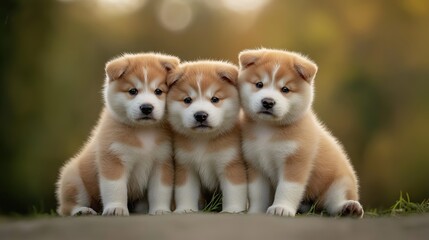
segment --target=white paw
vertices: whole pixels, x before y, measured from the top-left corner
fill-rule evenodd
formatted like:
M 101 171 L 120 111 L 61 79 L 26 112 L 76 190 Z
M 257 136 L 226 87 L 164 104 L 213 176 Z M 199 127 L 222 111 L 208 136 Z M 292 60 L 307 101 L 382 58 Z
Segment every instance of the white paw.
M 227 209 L 222 209 L 221 213 L 236 214 L 240 214 L 245 212 L 245 210 L 234 208 L 225 208 Z
M 292 217 L 295 216 L 296 212 L 296 210 L 292 210 L 292 209 L 286 206 L 277 205 L 273 205 L 268 208 L 266 213 L 270 215 L 284 216 L 288 216 Z
M 361 205 L 358 201 L 351 200 L 347 200 L 343 205 L 341 209 L 340 216 L 346 216 L 357 217 L 362 218 L 364 214 L 364 211 Z
M 127 207 L 114 206 L 110 207 L 108 205 L 103 211 L 103 216 L 129 216 L 129 212 L 127 208 Z
M 177 209 L 173 212 L 176 214 L 185 214 L 194 213 L 198 212 L 198 210 L 192 209 Z
M 75 209 L 74 209 L 71 215 L 74 216 L 84 216 L 97 215 L 97 212 L 96 212 L 92 209 L 88 207 L 79 207 Z
M 149 215 L 161 215 L 170 214 L 171 212 L 170 210 L 166 210 L 158 209 L 160 210 L 149 211 Z

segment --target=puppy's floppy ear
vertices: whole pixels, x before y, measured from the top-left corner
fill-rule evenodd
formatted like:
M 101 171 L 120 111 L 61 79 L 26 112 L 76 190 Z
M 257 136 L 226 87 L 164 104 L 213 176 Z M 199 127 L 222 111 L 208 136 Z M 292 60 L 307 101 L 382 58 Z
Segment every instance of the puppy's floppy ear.
M 105 70 L 107 76 L 109 81 L 112 81 L 118 79 L 123 76 L 127 69 L 129 65 L 129 62 L 127 58 L 123 56 L 122 56 L 109 61 L 109 62 L 106 63 Z
M 263 54 L 263 50 L 245 50 L 239 53 L 239 61 L 240 69 L 242 70 L 247 68 L 255 64 Z
M 159 58 L 161 59 L 159 60 L 161 64 L 167 72 L 168 73 L 176 69 L 180 62 L 180 59 L 176 57 L 172 56 L 165 55 Z
M 236 85 L 237 83 L 238 73 L 238 69 L 235 65 L 229 64 L 225 64 L 225 65 L 219 68 L 218 73 L 219 77 L 223 80 L 228 82 L 233 85 Z
M 298 75 L 304 80 L 310 83 L 313 81 L 318 70 L 317 66 L 314 62 L 307 58 L 302 56 L 296 56 L 294 62 L 294 66 L 293 66 Z
M 170 71 L 170 72 L 167 77 L 166 82 L 166 83 L 169 88 L 175 84 L 183 75 L 184 74 L 184 70 L 179 68 L 175 68 L 177 69 Z

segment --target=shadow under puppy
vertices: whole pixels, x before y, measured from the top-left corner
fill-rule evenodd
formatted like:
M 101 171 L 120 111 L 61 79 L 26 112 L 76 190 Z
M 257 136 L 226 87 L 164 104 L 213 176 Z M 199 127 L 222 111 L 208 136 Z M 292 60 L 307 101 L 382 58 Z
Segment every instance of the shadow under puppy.
M 151 53 L 127 54 L 110 61 L 106 64 L 106 76 L 104 88 L 104 98 L 105 106 L 97 123 L 88 141 L 79 153 L 62 167 L 57 185 L 57 190 L 56 194 L 59 205 L 57 212 L 61 215 L 79 215 L 96 214 L 101 199 L 103 210 L 103 215 L 130 215 L 126 203 L 142 197 L 144 191 L 148 190 L 149 214 L 158 214 L 171 211 L 170 207 L 174 177 L 174 171 L 172 161 L 172 141 L 168 124 L 165 119 L 166 94 L 168 90 L 166 80 L 169 73 L 179 65 L 179 59 L 173 56 Z
M 181 64 L 172 74 L 169 78 L 168 83 L 170 90 L 167 97 L 168 119 L 174 131 L 174 145 L 176 169 L 175 192 L 176 213 L 198 212 L 198 204 L 202 186 L 212 192 L 219 186 L 223 196 L 222 202 L 223 212 L 236 213 L 245 211 L 247 202 L 247 180 L 245 164 L 242 158 L 240 138 L 240 131 L 238 123 L 238 115 L 240 108 L 238 92 L 236 86 L 238 71 L 236 66 L 228 63 L 217 61 L 198 61 Z
M 361 217 L 363 213 L 362 207 L 358 201 L 358 184 L 355 172 L 342 146 L 320 122 L 317 118 L 311 107 L 313 101 L 314 79 L 318 68 L 315 63 L 299 54 L 280 50 L 260 49 L 258 50 L 245 50 L 239 54 L 240 69 L 239 82 L 241 101 L 245 114 L 242 127 L 243 133 L 243 150 L 245 158 L 249 165 L 249 185 L 250 213 L 266 212 L 275 215 L 294 216 L 302 199 L 318 202 L 318 207 L 323 207 L 332 215 L 349 215 Z M 274 201 L 271 206 L 270 184 L 275 186 Z

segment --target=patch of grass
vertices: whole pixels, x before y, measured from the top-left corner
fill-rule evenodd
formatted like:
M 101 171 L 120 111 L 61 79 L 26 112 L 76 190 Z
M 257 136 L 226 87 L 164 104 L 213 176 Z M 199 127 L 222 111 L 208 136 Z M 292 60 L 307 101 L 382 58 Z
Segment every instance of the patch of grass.
M 222 209 L 222 193 L 217 189 L 216 189 L 213 194 L 210 200 L 205 206 L 202 210 L 204 212 L 220 212 Z
M 386 209 L 365 209 L 365 213 L 364 217 L 372 217 L 395 216 L 404 216 L 412 214 L 429 213 L 429 199 L 423 201 L 419 203 L 412 202 L 408 193 L 402 194 L 404 193 L 400 192 L 399 198 L 390 208 Z M 216 190 L 212 197 L 206 206 L 201 210 L 204 212 L 220 212 L 222 209 L 222 194 L 220 191 Z M 316 208 L 318 202 L 312 204 L 309 210 L 303 213 L 298 214 L 298 216 L 331 216 L 325 211 L 321 211 Z
M 370 209 L 366 211 L 365 216 L 371 217 L 388 216 L 402 216 L 406 215 L 424 213 L 428 213 L 429 211 L 429 199 L 427 199 L 419 203 L 413 202 L 412 202 L 408 193 L 407 192 L 404 197 L 404 195 L 401 191 L 399 197 L 399 199 L 388 209 L 382 210 L 384 209 Z

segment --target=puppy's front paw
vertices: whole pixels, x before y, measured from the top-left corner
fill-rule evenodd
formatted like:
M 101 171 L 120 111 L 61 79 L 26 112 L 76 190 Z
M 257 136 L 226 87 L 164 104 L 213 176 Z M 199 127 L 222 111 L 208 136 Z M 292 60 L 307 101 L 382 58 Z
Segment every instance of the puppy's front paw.
M 297 212 L 286 206 L 276 205 L 272 205 L 274 206 L 270 206 L 267 210 L 267 214 L 271 215 L 284 216 L 288 216 L 292 217 L 295 216 L 296 213 Z
M 170 214 L 171 212 L 170 210 L 166 210 L 158 209 L 160 210 L 149 211 L 149 215 L 161 215 Z
M 96 212 L 92 209 L 88 207 L 80 207 L 78 208 L 77 208 L 73 210 L 71 215 L 74 216 L 86 216 L 97 215 L 97 212 Z
M 198 210 L 192 209 L 177 209 L 173 212 L 176 214 L 185 214 L 194 213 L 198 212 Z
M 125 207 L 115 206 L 109 207 L 109 206 L 105 208 L 102 215 L 105 216 L 129 216 L 129 212 L 127 208 Z
M 245 210 L 231 208 L 227 208 L 225 209 L 221 209 L 223 210 L 219 213 L 235 214 L 241 214 L 245 212 Z
M 340 216 L 348 216 L 362 218 L 364 213 L 364 211 L 361 205 L 358 201 L 351 200 L 347 200 L 349 201 L 346 201 L 342 208 L 341 213 L 340 211 Z

